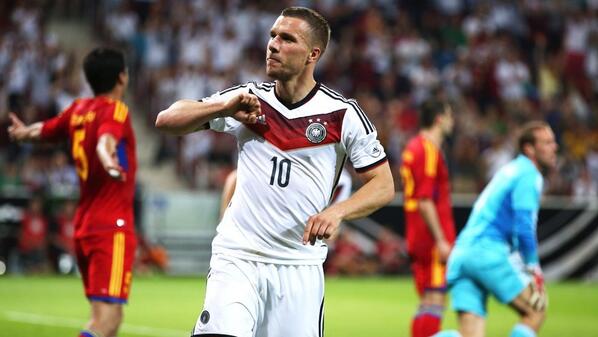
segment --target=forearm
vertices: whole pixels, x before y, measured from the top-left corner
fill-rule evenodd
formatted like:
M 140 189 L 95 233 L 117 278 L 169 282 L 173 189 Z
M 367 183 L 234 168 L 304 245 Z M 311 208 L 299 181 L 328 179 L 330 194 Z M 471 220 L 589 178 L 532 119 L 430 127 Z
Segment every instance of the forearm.
M 389 203 L 394 197 L 395 193 L 393 180 L 387 163 L 376 169 L 379 172 L 369 180 L 349 198 L 343 202 L 337 203 L 329 207 L 331 211 L 338 212 L 339 216 L 342 220 L 350 220 L 364 217 L 372 213 L 383 206 Z
M 101 163 L 105 170 L 108 171 L 111 169 L 119 169 L 119 164 L 116 156 L 116 152 L 117 140 L 112 135 L 108 134 L 103 134 L 99 139 L 96 148 L 96 152 Z
M 431 199 L 420 199 L 418 202 L 418 208 L 420 213 L 436 242 L 445 240 L 445 238 L 436 209 L 435 205 Z
M 41 133 L 43 126 L 43 122 L 37 122 L 27 126 L 25 126 L 13 134 L 14 139 L 18 142 L 30 142 L 37 141 L 41 139 Z
M 515 212 L 517 226 L 516 228 L 517 232 L 516 236 L 518 241 L 518 249 L 524 261 L 528 265 L 535 265 L 539 264 L 539 260 L 537 252 L 537 239 L 535 229 L 535 225 L 533 221 L 533 211 L 517 210 Z
M 227 112 L 225 102 L 200 102 L 192 100 L 179 100 L 166 109 L 159 113 L 156 120 L 155 126 L 162 131 L 172 134 L 181 135 L 193 132 L 198 130 L 205 124 L 215 118 L 224 116 Z

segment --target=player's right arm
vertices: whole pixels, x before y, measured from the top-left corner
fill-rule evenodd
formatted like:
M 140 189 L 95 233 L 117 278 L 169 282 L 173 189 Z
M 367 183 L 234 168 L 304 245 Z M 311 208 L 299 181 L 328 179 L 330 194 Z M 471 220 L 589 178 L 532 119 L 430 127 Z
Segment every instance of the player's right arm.
M 418 209 L 420 214 L 424 220 L 433 236 L 435 240 L 439 255 L 442 261 L 446 261 L 447 260 L 451 250 L 451 246 L 446 239 L 440 223 L 440 219 L 439 219 L 435 204 L 430 198 L 421 198 L 418 202 Z
M 77 99 L 69 107 L 58 115 L 42 122 L 37 122 L 27 125 L 22 121 L 13 113 L 9 113 L 9 117 L 11 124 L 7 129 L 10 139 L 17 142 L 29 142 L 43 140 L 55 141 L 68 138 L 68 127 L 72 111 L 77 103 Z
M 255 124 L 261 114 L 261 110 L 259 101 L 256 96 L 245 92 L 241 92 L 225 100 L 210 100 L 206 101 L 180 100 L 174 103 L 169 107 L 158 114 L 155 125 L 159 130 L 176 135 L 182 135 L 205 129 L 206 123 L 213 119 L 223 117 L 231 117 L 243 123 Z
M 9 113 L 9 117 L 11 124 L 7 129 L 10 139 L 17 142 L 25 142 L 36 141 L 40 139 L 41 135 L 41 131 L 43 127 L 43 123 L 39 122 L 29 125 L 24 124 L 13 112 Z
M 408 175 L 412 177 L 418 176 L 418 180 L 411 183 L 413 186 L 412 196 L 417 199 L 417 208 L 426 225 L 435 241 L 441 261 L 446 261 L 450 253 L 451 247 L 446 238 L 443 231 L 435 204 L 431 197 L 436 183 L 438 159 L 439 153 L 435 149 L 431 147 L 431 144 L 424 140 L 422 144 L 423 151 L 413 155 L 412 163 L 409 167 L 405 166 L 405 170 L 411 170 L 415 171 Z

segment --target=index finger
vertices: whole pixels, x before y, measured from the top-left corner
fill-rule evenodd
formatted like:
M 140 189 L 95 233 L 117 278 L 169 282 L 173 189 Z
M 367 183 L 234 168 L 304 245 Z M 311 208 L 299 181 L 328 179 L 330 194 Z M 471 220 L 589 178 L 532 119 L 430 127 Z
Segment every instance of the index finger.
M 303 240 L 303 244 L 305 245 L 309 242 L 310 236 L 311 231 L 313 226 L 313 219 L 310 217 L 307 222 L 306 226 L 304 230 Z

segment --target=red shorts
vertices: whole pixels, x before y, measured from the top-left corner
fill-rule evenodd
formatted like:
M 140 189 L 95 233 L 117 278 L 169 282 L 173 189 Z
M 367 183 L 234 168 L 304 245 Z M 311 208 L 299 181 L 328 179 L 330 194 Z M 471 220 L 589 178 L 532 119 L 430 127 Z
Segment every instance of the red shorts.
M 101 301 L 113 303 L 126 303 L 128 298 L 132 279 L 132 270 L 137 244 L 135 233 L 114 232 L 75 239 L 75 247 L 78 265 L 83 281 L 86 295 L 90 301 Z
M 441 262 L 437 249 L 435 247 L 429 250 L 420 250 L 410 253 L 411 261 L 411 266 L 417 291 L 420 296 L 426 291 L 437 291 L 446 292 L 446 274 L 445 276 L 446 267 L 445 263 Z

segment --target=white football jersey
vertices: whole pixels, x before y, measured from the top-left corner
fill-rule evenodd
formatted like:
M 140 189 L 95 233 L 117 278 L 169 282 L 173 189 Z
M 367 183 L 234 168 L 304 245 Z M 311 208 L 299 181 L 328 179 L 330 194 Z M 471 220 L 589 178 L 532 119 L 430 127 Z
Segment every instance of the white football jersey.
M 348 100 L 320 83 L 301 101 L 291 105 L 282 103 L 277 97 L 273 83 L 256 84 L 252 82 L 221 91 L 202 101 L 225 100 L 243 91 L 256 95 L 259 99 L 264 117 L 256 124 L 243 124 L 229 117 L 210 120 L 210 129 L 235 135 L 238 142 L 237 184 L 230 204 L 217 228 L 217 234 L 212 244 L 212 254 L 222 253 L 244 259 L 268 263 L 289 264 L 321 264 L 326 257 L 327 246 L 319 239 L 314 246 L 302 243 L 305 225 L 309 217 L 320 212 L 328 206 L 333 196 L 343 165 L 348 157 L 358 172 L 363 172 L 385 162 L 387 157 L 377 137 L 375 128 L 354 100 Z

